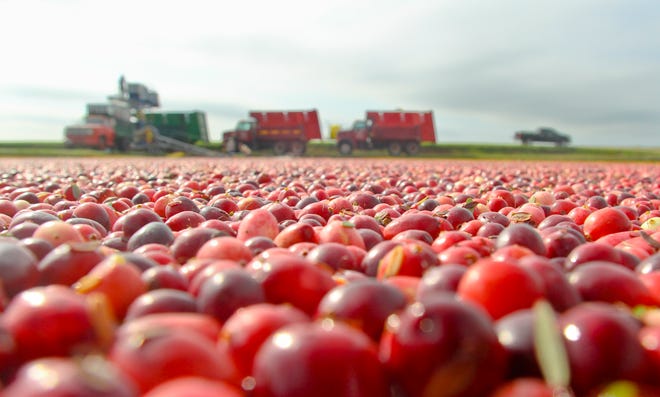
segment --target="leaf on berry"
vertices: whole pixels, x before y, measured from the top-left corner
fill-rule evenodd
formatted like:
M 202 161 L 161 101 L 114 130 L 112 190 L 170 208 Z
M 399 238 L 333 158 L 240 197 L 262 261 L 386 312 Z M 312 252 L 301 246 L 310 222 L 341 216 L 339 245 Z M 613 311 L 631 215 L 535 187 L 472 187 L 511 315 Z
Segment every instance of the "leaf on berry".
M 473 211 L 475 207 L 476 208 L 479 203 L 478 201 L 471 199 L 473 198 L 468 198 L 464 204 L 462 206 L 467 209 L 471 211 Z
M 525 223 L 529 221 L 532 217 L 531 213 L 525 212 L 516 212 L 511 214 L 510 219 L 512 222 L 517 223 Z
M 392 220 L 392 219 L 388 213 L 384 211 L 380 211 L 382 212 L 377 213 L 374 218 L 383 226 L 387 226 Z
M 71 186 L 72 195 L 75 200 L 79 200 L 82 195 L 82 192 L 80 188 L 77 184 L 78 183 L 73 183 Z
M 534 344 L 537 360 L 544 378 L 549 385 L 556 388 L 568 388 L 570 381 L 570 366 L 564 343 L 557 322 L 556 316 L 553 307 L 545 300 L 538 300 L 533 307 L 534 317 Z
M 657 251 L 660 251 L 660 242 L 659 242 L 652 237 L 647 233 L 643 231 L 640 231 L 640 235 L 644 241 L 648 243 L 651 247 Z

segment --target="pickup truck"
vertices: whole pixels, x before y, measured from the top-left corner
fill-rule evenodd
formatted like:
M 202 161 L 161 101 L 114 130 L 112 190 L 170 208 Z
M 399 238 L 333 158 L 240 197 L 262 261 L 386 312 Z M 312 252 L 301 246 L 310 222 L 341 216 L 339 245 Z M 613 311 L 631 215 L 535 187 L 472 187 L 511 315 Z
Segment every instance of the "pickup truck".
M 562 134 L 551 128 L 542 127 L 534 131 L 519 131 L 514 134 L 514 139 L 519 140 L 525 145 L 531 144 L 533 142 L 542 142 L 553 143 L 557 146 L 563 146 L 569 144 L 571 140 L 570 135 Z

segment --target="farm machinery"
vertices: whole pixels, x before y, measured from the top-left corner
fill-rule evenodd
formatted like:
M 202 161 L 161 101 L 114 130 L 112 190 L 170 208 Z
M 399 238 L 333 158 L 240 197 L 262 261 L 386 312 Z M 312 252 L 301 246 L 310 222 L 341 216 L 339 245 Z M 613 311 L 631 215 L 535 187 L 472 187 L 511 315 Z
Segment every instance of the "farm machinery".
M 109 149 L 125 152 L 130 149 L 166 152 L 183 152 L 189 154 L 203 156 L 216 156 L 220 153 L 195 145 L 195 143 L 209 143 L 207 122 L 205 113 L 200 111 L 172 112 L 159 111 L 160 102 L 158 93 L 139 83 L 128 83 L 123 76 L 119 79 L 118 94 L 108 96 L 107 101 L 102 103 L 87 103 L 87 112 L 82 122 L 67 126 L 64 130 L 66 145 L 70 147 L 86 147 L 104 150 Z

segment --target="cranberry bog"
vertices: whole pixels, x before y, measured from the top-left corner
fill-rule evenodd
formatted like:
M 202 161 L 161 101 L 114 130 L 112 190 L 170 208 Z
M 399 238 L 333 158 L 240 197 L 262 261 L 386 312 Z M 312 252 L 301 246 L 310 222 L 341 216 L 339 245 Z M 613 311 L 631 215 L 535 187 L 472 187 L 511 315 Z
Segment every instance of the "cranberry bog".
M 89 158 L 2 158 L 0 167 L 0 396 L 33 396 L 206 397 L 217 396 L 372 396 L 395 397 L 458 396 L 660 396 L 660 167 L 655 163 L 346 158 L 219 158 L 109 157 Z
M 660 147 L 631 148 L 586 147 L 572 146 L 557 147 L 542 144 L 532 145 L 508 144 L 461 144 L 441 143 L 437 144 L 423 143 L 419 154 L 411 158 L 441 159 L 462 159 L 485 160 L 489 159 L 506 160 L 513 159 L 535 161 L 539 160 L 552 161 L 607 161 L 630 162 L 660 162 Z M 85 148 L 66 148 L 62 142 L 1 142 L 0 147 L 0 157 L 136 157 L 145 156 L 144 152 L 135 151 L 119 152 L 107 151 Z M 361 158 L 390 158 L 386 149 L 366 150 L 358 149 L 349 157 L 342 157 L 338 151 L 336 142 L 329 140 L 311 140 L 308 145 L 306 156 L 314 157 Z M 204 148 L 217 151 L 218 156 L 226 156 L 220 143 L 198 144 Z M 250 157 L 269 157 L 273 155 L 272 149 L 253 150 Z M 232 155 L 240 158 L 245 157 L 241 153 Z M 410 158 L 404 154 L 401 158 Z

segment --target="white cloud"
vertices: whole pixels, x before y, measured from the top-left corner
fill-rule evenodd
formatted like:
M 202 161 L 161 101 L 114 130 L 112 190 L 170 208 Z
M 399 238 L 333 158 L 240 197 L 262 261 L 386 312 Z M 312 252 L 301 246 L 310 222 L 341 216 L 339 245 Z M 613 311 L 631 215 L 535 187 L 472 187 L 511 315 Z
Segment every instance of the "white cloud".
M 97 102 L 115 91 L 120 74 L 158 90 L 165 110 L 199 109 L 207 112 L 213 140 L 251 108 L 319 108 L 323 123 L 349 123 L 369 109 L 409 108 L 434 110 L 439 140 L 509 142 L 512 130 L 547 124 L 573 134 L 575 144 L 592 145 L 595 137 L 608 135 L 606 143 L 660 146 L 658 135 L 660 92 L 660 29 L 657 25 L 660 5 L 651 0 L 522 1 L 518 0 L 410 1 L 354 1 L 313 2 L 293 0 L 236 2 L 195 0 L 189 2 L 121 0 L 101 3 L 78 0 L 0 0 L 0 12 L 10 16 L 0 27 L 4 47 L 0 85 L 0 127 L 2 139 L 25 138 L 60 140 L 63 125 L 82 115 L 86 102 Z M 625 139 L 616 137 L 625 129 Z

